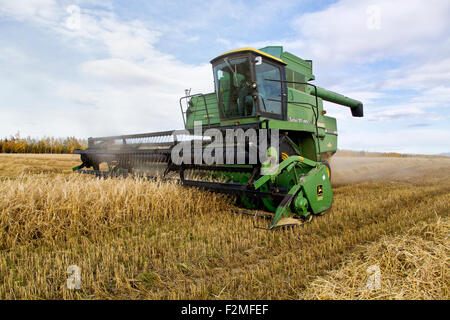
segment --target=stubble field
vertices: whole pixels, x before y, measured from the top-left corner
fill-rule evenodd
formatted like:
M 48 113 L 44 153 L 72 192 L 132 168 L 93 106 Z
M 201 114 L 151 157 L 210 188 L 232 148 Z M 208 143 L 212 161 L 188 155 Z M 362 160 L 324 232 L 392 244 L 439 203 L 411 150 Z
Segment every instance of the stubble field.
M 332 162 L 334 201 L 332 210 L 300 227 L 269 232 L 253 228 L 253 218 L 233 214 L 233 200 L 226 196 L 182 187 L 174 183 L 151 182 L 140 179 L 99 179 L 72 173 L 70 168 L 80 163 L 78 157 L 71 155 L 22 155 L 0 154 L 0 299 L 296 299 L 449 299 L 449 248 L 450 158 L 426 158 L 348 157 L 343 154 L 335 156 Z M 80 272 L 80 289 L 67 289 L 68 267 L 76 264 Z M 367 286 L 375 270 L 379 270 L 379 286 Z

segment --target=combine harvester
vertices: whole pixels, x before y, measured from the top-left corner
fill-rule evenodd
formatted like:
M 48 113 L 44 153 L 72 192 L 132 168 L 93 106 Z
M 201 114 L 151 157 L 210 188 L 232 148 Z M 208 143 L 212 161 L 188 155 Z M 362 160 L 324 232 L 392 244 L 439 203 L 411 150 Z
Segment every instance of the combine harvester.
M 325 115 L 323 100 L 349 107 L 354 117 L 363 117 L 363 106 L 361 102 L 316 86 L 308 82 L 315 79 L 312 73 L 312 61 L 301 59 L 285 51 L 280 46 L 271 46 L 260 49 L 244 48 L 227 52 L 211 60 L 214 76 L 215 92 L 191 95 L 189 91 L 179 101 L 186 130 L 180 130 L 108 137 L 89 138 L 87 150 L 75 150 L 81 157 L 82 163 L 73 170 L 98 176 L 143 175 L 150 177 L 177 175 L 183 185 L 236 195 L 241 207 L 269 211 L 272 219 L 269 230 L 287 224 L 298 224 L 314 215 L 321 215 L 332 206 L 331 172 L 328 161 L 337 149 L 337 134 L 336 119 Z M 107 163 L 108 170 L 100 171 L 101 163 Z M 93 171 L 83 169 L 92 167 Z M 210 157 L 201 157 L 207 153 Z

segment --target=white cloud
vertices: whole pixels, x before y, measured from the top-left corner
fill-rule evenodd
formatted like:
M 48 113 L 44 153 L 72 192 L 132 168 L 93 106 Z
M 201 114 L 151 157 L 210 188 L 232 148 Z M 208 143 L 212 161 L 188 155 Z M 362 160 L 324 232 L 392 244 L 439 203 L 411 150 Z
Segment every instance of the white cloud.
M 370 0 L 355 1 L 351 0 L 342 0 L 321 11 L 303 14 L 293 22 L 293 28 L 298 31 L 301 40 L 290 44 L 290 47 L 307 52 L 316 59 L 333 64 L 341 62 L 364 62 L 387 58 L 397 57 L 414 54 L 429 54 L 430 42 L 437 50 L 443 36 L 448 36 L 450 29 L 450 21 L 447 16 L 450 11 L 450 2 L 434 0 L 427 1 L 415 0 L 404 0 L 400 1 L 380 0 L 376 1 Z M 378 8 L 380 14 L 379 29 L 367 27 L 370 17 L 367 10 L 374 6 Z
M 394 122 L 409 120 L 439 120 L 443 117 L 438 116 L 433 112 L 429 110 L 426 110 L 427 106 L 426 104 L 422 104 L 416 103 L 417 104 L 401 105 L 393 105 L 379 109 L 376 111 L 370 112 L 366 112 L 365 119 L 371 121 L 396 121 Z
M 6 17 L 21 21 L 28 21 L 32 20 L 37 22 L 46 24 L 55 20 L 59 18 L 63 13 L 60 9 L 57 1 L 53 0 L 16 0 L 12 1 L 8 0 L 0 0 L 0 17 Z
M 198 42 L 199 39 L 200 41 L 200 37 L 198 36 L 190 36 L 192 37 L 188 37 L 186 40 L 186 42 L 191 43 Z
M 82 63 L 80 70 L 85 74 L 89 76 L 93 76 L 101 79 L 107 82 L 117 85 L 118 87 L 123 86 L 125 87 L 130 86 L 146 86 L 167 87 L 174 84 L 174 80 L 169 77 L 161 77 L 161 73 L 157 69 L 155 73 L 149 68 L 144 67 L 142 64 L 135 63 L 131 61 L 115 58 L 117 59 L 108 59 L 89 61 Z
M 388 79 L 382 83 L 382 88 L 387 89 L 418 89 L 431 88 L 437 86 L 450 85 L 450 55 L 450 45 L 446 57 L 439 57 L 424 63 L 415 62 L 403 68 L 390 71 L 388 75 Z
M 435 104 L 438 107 L 449 107 L 450 105 L 450 83 L 447 85 L 440 85 L 424 91 L 422 95 L 420 96 L 415 97 L 411 100 L 421 102 L 426 102 Z
M 217 42 L 225 46 L 226 47 L 230 47 L 232 43 L 230 40 L 224 38 L 220 38 L 220 37 L 216 39 Z
M 169 55 L 158 51 L 155 47 L 161 36 L 160 31 L 150 30 L 141 21 L 122 21 L 113 13 L 105 10 L 81 9 L 81 28 L 69 29 L 65 23 L 66 14 L 64 5 L 54 8 L 55 2 L 48 1 L 46 8 L 53 8 L 47 11 L 35 3 L 34 9 L 23 13 L 12 5 L 1 12 L 5 16 L 19 20 L 24 19 L 58 36 L 63 45 L 68 45 L 91 56 L 100 56 L 106 58 L 86 60 L 80 63 L 72 79 L 60 80 L 56 74 L 50 81 L 55 90 L 51 90 L 52 100 L 63 100 L 58 108 L 42 105 L 29 112 L 17 111 L 9 126 L 3 126 L 2 130 L 7 130 L 5 134 L 16 131 L 15 126 L 27 132 L 25 123 L 42 123 L 41 134 L 53 135 L 57 134 L 85 136 L 141 132 L 146 131 L 178 129 L 182 127 L 179 99 L 184 93 L 184 89 L 191 88 L 193 93 L 201 92 L 205 93 L 213 91 L 212 74 L 210 64 L 194 65 L 186 64 Z M 32 134 L 36 127 L 29 126 L 29 130 Z M 2 53 L 10 55 L 14 53 L 3 50 Z M 45 11 L 45 21 L 40 18 Z M 32 74 L 34 70 L 29 70 L 26 74 Z M 22 105 L 19 109 L 25 110 L 26 106 Z M 30 58 L 23 54 L 23 59 Z
M 323 10 L 299 15 L 292 23 L 293 28 L 297 33 L 297 40 L 287 39 L 282 41 L 286 50 L 303 57 L 313 59 L 318 85 L 329 84 L 329 89 L 362 101 L 364 105 L 364 121 L 394 124 L 399 121 L 435 121 L 448 118 L 445 112 L 438 112 L 449 108 L 450 82 L 450 21 L 447 16 L 450 11 L 450 1 L 414 1 L 364 0 L 360 1 L 342 0 L 331 5 Z M 346 121 L 352 118 L 350 112 L 337 105 L 324 102 L 327 113 L 341 121 Z M 379 14 L 379 27 L 370 26 L 370 15 L 374 12 L 373 7 Z M 404 90 L 408 92 L 399 93 L 394 90 Z M 396 69 L 390 69 L 392 65 L 397 65 Z

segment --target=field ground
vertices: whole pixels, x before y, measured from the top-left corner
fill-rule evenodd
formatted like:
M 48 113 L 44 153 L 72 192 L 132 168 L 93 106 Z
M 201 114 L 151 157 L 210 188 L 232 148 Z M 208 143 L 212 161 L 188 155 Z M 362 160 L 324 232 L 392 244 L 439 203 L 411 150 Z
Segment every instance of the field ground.
M 254 229 L 252 218 L 230 213 L 233 207 L 231 198 L 167 183 L 151 182 L 138 179 L 100 179 L 73 174 L 70 168 L 80 163 L 78 157 L 71 155 L 22 155 L 0 154 L 0 299 L 120 299 L 438 299 L 449 299 L 449 248 L 450 158 L 426 157 L 391 158 L 385 157 L 357 157 L 342 153 L 334 157 L 332 163 L 332 180 L 334 187 L 334 201 L 332 210 L 301 227 L 272 232 Z M 67 268 L 72 265 L 80 267 L 81 285 L 80 290 L 68 290 L 67 285 Z M 375 267 L 380 271 L 380 286 L 370 289 L 365 285 Z

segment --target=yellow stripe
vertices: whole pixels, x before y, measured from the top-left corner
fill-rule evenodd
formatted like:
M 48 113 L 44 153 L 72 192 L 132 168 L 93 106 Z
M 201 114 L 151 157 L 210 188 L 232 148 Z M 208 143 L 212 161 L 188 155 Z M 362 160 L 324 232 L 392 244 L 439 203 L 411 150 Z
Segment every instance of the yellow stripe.
M 284 64 L 286 64 L 284 61 L 279 58 L 276 57 L 259 50 L 250 47 L 246 47 L 244 48 L 237 49 L 229 51 L 228 51 L 220 55 L 215 58 L 216 59 L 222 56 L 232 53 L 246 51 L 251 51 L 259 54 L 270 58 L 280 62 Z

